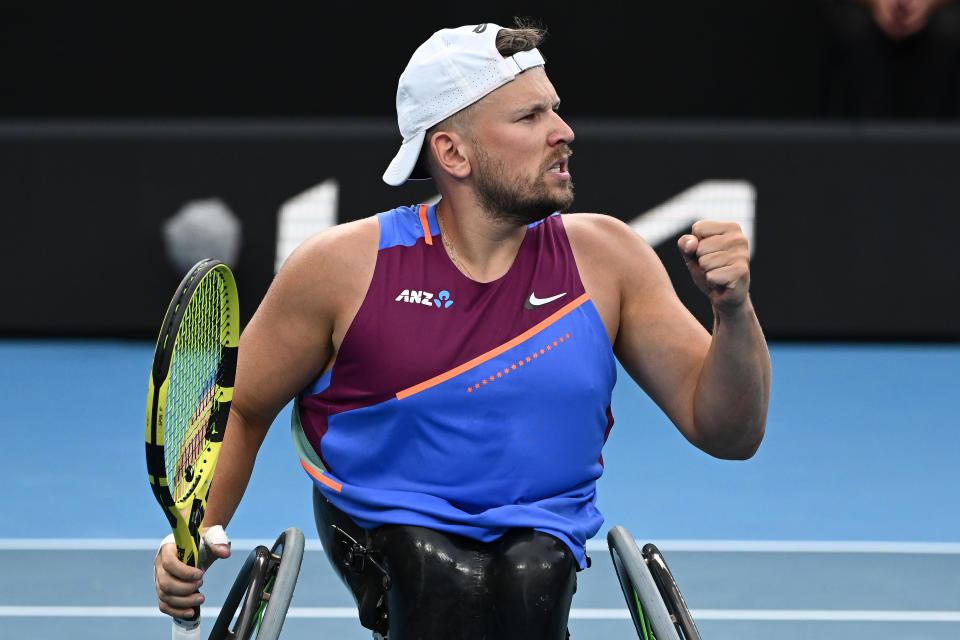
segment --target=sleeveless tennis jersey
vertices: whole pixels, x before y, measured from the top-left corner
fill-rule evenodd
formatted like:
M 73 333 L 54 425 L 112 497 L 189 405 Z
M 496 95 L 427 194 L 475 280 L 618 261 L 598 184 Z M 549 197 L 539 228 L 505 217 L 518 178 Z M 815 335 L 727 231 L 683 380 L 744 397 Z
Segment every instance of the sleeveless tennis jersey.
M 293 417 L 294 440 L 304 467 L 326 497 L 365 529 L 388 524 L 419 525 L 491 542 L 515 527 L 533 528 L 556 536 L 568 545 L 582 568 L 586 566 L 585 543 L 604 522 L 596 506 L 595 482 L 602 472 L 601 449 L 613 423 L 609 402 L 617 373 L 611 345 L 600 316 L 584 290 L 560 214 L 529 226 L 510 271 L 494 282 L 478 283 L 464 276 L 447 257 L 436 220 L 436 206 L 419 205 L 378 214 L 380 237 L 375 271 L 362 305 L 347 331 L 332 368 L 298 396 Z

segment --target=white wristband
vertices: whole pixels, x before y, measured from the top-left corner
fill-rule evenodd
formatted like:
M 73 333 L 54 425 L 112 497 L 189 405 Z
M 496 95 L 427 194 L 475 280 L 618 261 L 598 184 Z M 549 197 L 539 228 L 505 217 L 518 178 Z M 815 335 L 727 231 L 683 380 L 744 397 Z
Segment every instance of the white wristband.
M 174 543 L 175 539 L 174 534 L 170 533 L 162 540 L 156 554 L 158 556 L 163 546 L 169 543 Z

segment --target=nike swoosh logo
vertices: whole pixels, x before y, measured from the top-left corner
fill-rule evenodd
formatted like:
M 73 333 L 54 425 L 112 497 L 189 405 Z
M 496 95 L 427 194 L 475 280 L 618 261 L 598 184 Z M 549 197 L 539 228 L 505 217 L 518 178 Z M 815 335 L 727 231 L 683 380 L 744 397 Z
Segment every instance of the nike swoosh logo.
M 556 300 L 566 295 L 566 292 L 565 292 L 546 298 L 539 298 L 532 292 L 527 300 L 526 300 L 524 305 L 526 309 L 533 309 Z

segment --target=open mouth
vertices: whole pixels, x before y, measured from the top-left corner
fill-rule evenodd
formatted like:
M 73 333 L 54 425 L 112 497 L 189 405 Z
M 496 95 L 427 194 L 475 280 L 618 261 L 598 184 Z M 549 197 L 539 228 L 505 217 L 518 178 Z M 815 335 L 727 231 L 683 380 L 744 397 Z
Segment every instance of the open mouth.
M 567 171 L 567 158 L 561 158 L 552 165 L 547 169 L 548 172 L 563 173 Z

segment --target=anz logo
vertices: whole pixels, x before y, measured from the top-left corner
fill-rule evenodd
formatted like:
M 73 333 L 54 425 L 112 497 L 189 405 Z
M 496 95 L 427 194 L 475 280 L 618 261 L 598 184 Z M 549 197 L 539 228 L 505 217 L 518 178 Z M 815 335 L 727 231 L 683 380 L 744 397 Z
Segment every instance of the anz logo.
M 395 299 L 396 302 L 404 302 L 429 306 L 435 306 L 442 309 L 448 308 L 453 305 L 453 301 L 449 292 L 445 290 L 436 295 L 430 292 L 418 290 L 404 289 Z

